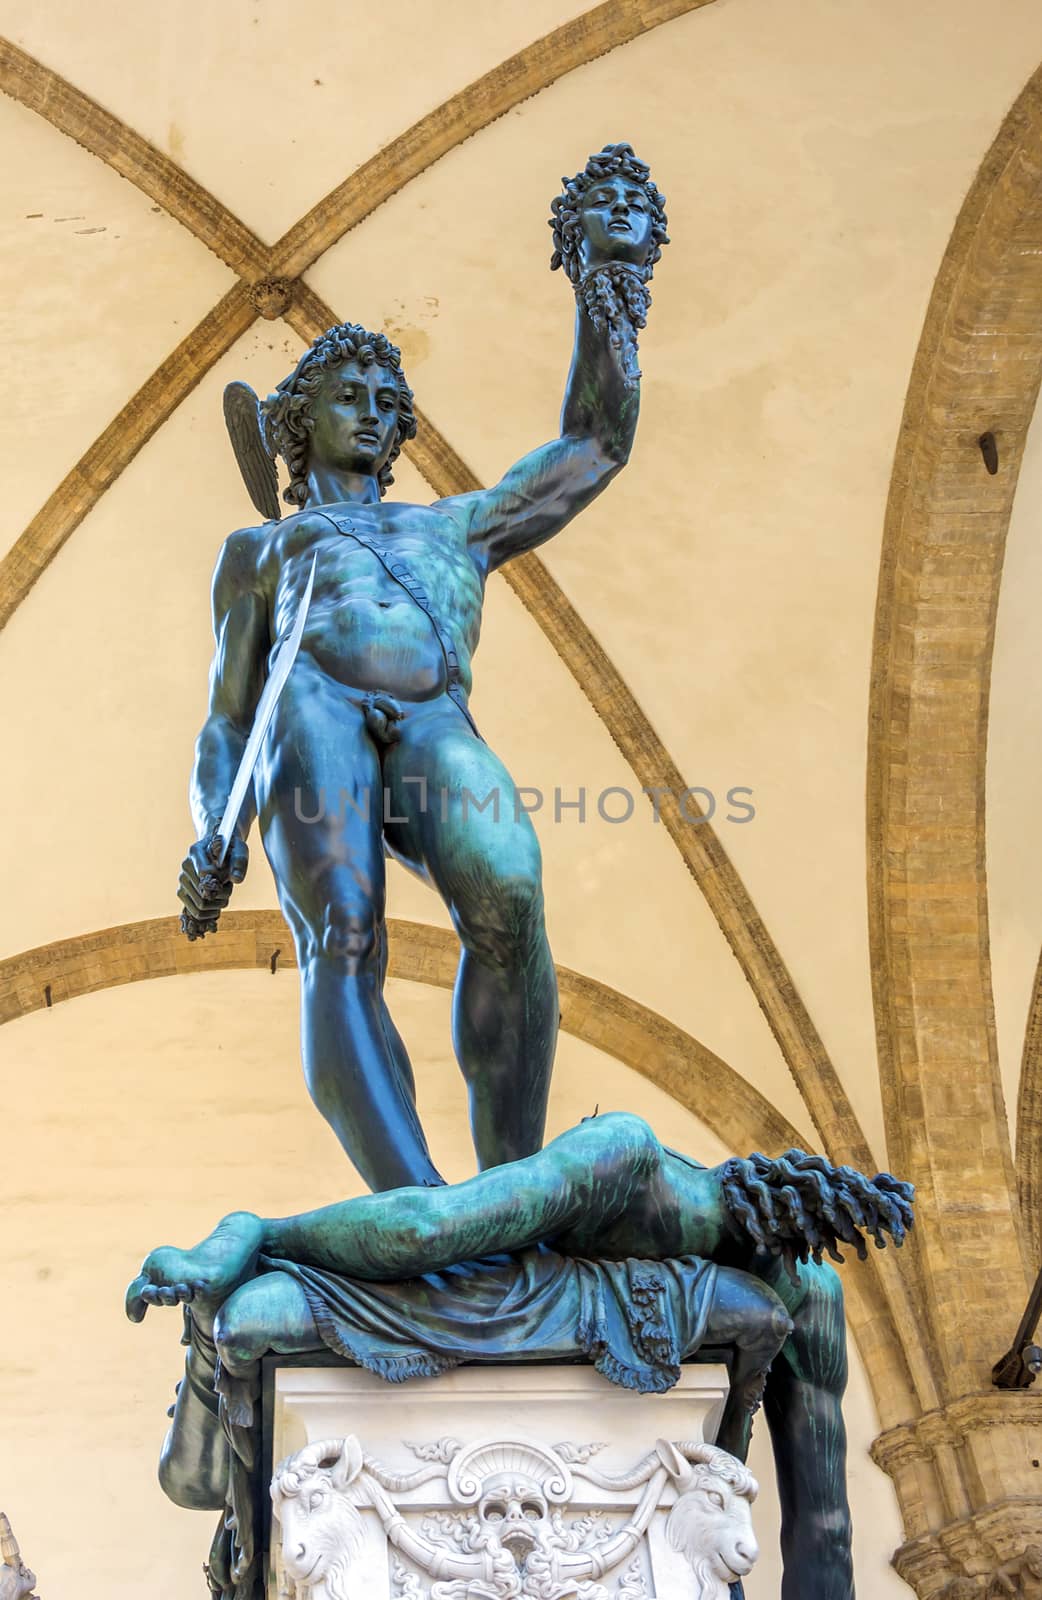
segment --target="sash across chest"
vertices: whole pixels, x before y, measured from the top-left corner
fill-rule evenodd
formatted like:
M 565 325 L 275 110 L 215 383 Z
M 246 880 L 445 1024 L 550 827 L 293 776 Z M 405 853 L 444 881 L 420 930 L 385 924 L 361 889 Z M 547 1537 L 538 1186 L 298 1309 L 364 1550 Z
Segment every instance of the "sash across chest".
M 397 556 L 388 557 L 374 540 L 358 531 L 349 518 L 321 512 L 322 516 L 342 535 L 349 538 L 373 555 L 388 575 L 410 598 L 430 622 L 445 662 L 448 694 L 462 714 L 477 738 L 481 736 L 468 707 L 462 683 L 458 654 L 440 620 L 432 609 L 422 583 Z

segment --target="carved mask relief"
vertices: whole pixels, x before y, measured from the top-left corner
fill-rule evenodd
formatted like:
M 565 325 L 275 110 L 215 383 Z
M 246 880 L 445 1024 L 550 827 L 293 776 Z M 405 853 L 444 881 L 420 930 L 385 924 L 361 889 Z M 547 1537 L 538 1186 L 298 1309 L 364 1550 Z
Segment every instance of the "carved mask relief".
M 272 1482 L 272 1499 L 281 1530 L 280 1593 L 294 1600 L 377 1600 L 371 1576 L 378 1567 L 387 1600 L 664 1600 L 667 1591 L 657 1586 L 646 1536 L 656 1515 L 663 1527 L 660 1549 L 667 1544 L 684 1558 L 692 1600 L 728 1600 L 729 1581 L 748 1572 L 757 1554 L 749 1514 L 757 1485 L 744 1467 L 713 1445 L 659 1443 L 626 1472 L 603 1472 L 591 1463 L 601 1446 L 564 1443 L 552 1447 L 517 1437 L 486 1439 L 463 1448 L 454 1438 L 409 1447 L 423 1464 L 407 1472 L 394 1472 L 365 1455 L 356 1439 L 326 1441 L 282 1462 Z

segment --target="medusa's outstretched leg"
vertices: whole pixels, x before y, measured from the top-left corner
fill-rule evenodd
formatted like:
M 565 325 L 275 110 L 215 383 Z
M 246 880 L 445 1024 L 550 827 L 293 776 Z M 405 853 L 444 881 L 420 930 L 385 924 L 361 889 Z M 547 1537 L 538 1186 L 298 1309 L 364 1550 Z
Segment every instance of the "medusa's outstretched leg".
M 586 1120 L 529 1157 L 485 1171 L 449 1188 L 413 1188 L 359 1197 L 293 1217 L 263 1223 L 263 1252 L 268 1257 L 317 1267 L 369 1281 L 394 1281 L 552 1239 L 564 1253 L 575 1253 L 564 1239 L 580 1225 L 594 1238 L 607 1236 L 614 1221 L 628 1213 L 655 1183 L 662 1163 L 662 1149 L 651 1129 L 638 1116 L 614 1112 Z
M 585 1236 L 608 1235 L 614 1224 L 654 1189 L 664 1154 L 649 1126 L 636 1116 L 614 1113 L 586 1120 L 531 1157 L 489 1170 L 453 1187 L 413 1187 L 354 1198 L 297 1216 L 265 1220 L 244 1212 L 228 1215 L 204 1241 L 188 1250 L 164 1246 L 150 1253 L 127 1293 L 127 1315 L 140 1322 L 150 1305 L 196 1304 L 201 1298 L 217 1308 L 267 1260 L 286 1260 L 369 1281 L 395 1281 L 557 1238 L 582 1225 Z M 683 1245 L 671 1253 L 692 1253 Z
M 846 1485 L 846 1432 L 841 1406 L 847 1378 L 846 1335 L 842 1288 L 837 1274 L 827 1265 L 800 1265 L 798 1290 L 777 1261 L 759 1274 L 769 1281 L 792 1314 L 794 1329 L 768 1375 L 764 1406 L 776 1463 L 782 1516 L 781 1537 L 784 1573 L 780 1600 L 854 1600 L 854 1585 L 851 1546 L 851 1524 Z

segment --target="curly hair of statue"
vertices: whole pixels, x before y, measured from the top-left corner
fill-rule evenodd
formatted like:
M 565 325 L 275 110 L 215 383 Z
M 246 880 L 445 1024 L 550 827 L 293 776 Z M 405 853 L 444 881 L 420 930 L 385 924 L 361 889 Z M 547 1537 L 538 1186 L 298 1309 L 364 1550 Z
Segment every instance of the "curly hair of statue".
M 260 408 L 272 444 L 285 461 L 291 478 L 282 498 L 294 506 L 306 504 L 309 437 L 314 424 L 313 404 L 326 374 L 352 361 L 366 367 L 375 363 L 393 374 L 398 390 L 398 424 L 393 449 L 377 475 L 381 496 L 394 481 L 391 469 L 405 442 L 415 437 L 417 431 L 412 392 L 403 371 L 400 350 L 384 334 L 372 332 L 357 324 L 346 323 L 333 327 L 317 338 L 292 374 L 281 382 Z
M 884 1247 L 888 1233 L 899 1248 L 913 1225 L 914 1186 L 883 1172 L 871 1179 L 847 1166 L 835 1167 L 824 1158 L 792 1148 L 775 1160 L 756 1152 L 747 1159 L 731 1158 L 723 1168 L 722 1193 L 731 1215 L 758 1246 L 781 1256 L 793 1277 L 797 1262 L 821 1261 L 824 1254 L 841 1263 L 840 1242 L 853 1246 L 862 1260 L 868 1255 L 863 1234 L 870 1235 L 879 1249 Z
M 552 201 L 549 225 L 552 229 L 554 249 L 550 264 L 552 270 L 563 267 L 574 285 L 579 285 L 582 275 L 578 252 L 582 235 L 581 214 L 583 200 L 588 190 L 614 176 L 621 175 L 643 190 L 650 206 L 652 218 L 652 246 L 643 268 L 635 269 L 646 284 L 652 278 L 654 265 L 661 259 L 662 246 L 669 243 L 664 196 L 651 179 L 649 166 L 636 156 L 631 145 L 624 142 L 606 145 L 599 153 L 591 155 L 584 169 L 572 178 L 562 177 L 562 193 Z

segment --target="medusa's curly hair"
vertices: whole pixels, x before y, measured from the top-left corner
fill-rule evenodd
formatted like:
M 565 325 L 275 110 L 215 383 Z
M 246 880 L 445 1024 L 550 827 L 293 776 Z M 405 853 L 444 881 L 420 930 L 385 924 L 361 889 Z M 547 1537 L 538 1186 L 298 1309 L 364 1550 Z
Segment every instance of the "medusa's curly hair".
M 748 1160 L 730 1159 L 723 1165 L 722 1194 L 732 1217 L 758 1246 L 781 1256 L 793 1277 L 796 1261 L 821 1260 L 824 1253 L 840 1263 L 839 1242 L 853 1245 L 862 1260 L 867 1254 L 863 1233 L 872 1236 L 878 1248 L 883 1248 L 888 1233 L 899 1248 L 913 1224 L 913 1185 L 881 1172 L 871 1179 L 847 1165 L 836 1167 L 822 1157 L 791 1149 L 775 1160 L 755 1152 Z
M 375 363 L 393 373 L 398 388 L 398 424 L 395 442 L 387 462 L 379 469 L 378 484 L 382 496 L 393 481 L 392 467 L 405 441 L 414 438 L 417 432 L 412 393 L 402 369 L 400 350 L 382 333 L 372 333 L 360 325 L 347 323 L 333 327 L 316 339 L 293 373 L 281 382 L 261 407 L 272 444 L 285 461 L 290 474 L 290 483 L 282 497 L 289 503 L 300 507 L 306 503 L 309 435 L 314 425 L 312 402 L 318 393 L 324 374 L 354 360 L 364 367 Z
M 588 190 L 609 178 L 620 174 L 642 188 L 648 200 L 652 216 L 651 247 L 647 261 L 640 271 L 645 283 L 651 280 L 654 266 L 661 257 L 662 246 L 669 242 L 664 197 L 651 179 L 648 165 L 638 158 L 629 143 L 608 144 L 598 153 L 591 155 L 584 170 L 571 179 L 562 178 L 563 192 L 552 201 L 549 224 L 553 231 L 552 270 L 563 266 L 573 284 L 578 284 L 581 276 L 579 257 L 582 201 Z

